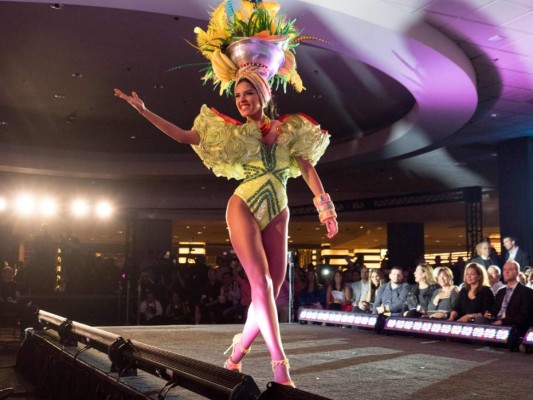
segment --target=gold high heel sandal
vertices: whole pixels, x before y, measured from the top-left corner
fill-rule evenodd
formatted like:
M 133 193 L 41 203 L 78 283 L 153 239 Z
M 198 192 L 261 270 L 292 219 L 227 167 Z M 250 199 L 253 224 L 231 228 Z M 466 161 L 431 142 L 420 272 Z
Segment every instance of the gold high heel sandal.
M 275 373 L 275 368 L 279 366 L 285 366 L 288 370 L 290 369 L 289 360 L 287 359 L 284 359 L 280 360 L 272 360 L 271 363 L 273 372 Z M 282 385 L 289 386 L 296 388 L 296 386 L 292 380 L 288 380 L 290 381 L 282 382 L 277 382 Z
M 233 337 L 232 343 L 229 347 L 224 353 L 225 356 L 230 350 L 232 350 L 231 354 L 226 360 L 224 364 L 224 368 L 235 371 L 242 372 L 242 363 L 235 363 L 232 358 L 234 354 L 236 346 L 245 355 L 251 351 L 251 347 L 247 349 L 242 346 L 241 342 L 241 338 L 242 334 L 240 333 Z

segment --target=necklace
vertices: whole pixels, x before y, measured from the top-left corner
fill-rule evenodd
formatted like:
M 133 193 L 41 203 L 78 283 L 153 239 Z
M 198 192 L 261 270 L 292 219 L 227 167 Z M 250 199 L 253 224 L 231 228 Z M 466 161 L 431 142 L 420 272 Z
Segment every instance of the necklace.
M 271 121 L 269 117 L 265 116 L 264 115 L 262 123 L 260 127 L 260 131 L 263 137 L 267 135 L 270 131 L 271 127 Z

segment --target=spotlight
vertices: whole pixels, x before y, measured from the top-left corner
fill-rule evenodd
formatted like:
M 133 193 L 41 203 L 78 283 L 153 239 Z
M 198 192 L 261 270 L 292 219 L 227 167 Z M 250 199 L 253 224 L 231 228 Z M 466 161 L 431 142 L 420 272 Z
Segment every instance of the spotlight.
M 113 212 L 113 208 L 111 204 L 109 202 L 105 201 L 100 201 L 96 206 L 96 213 L 98 217 L 103 218 L 107 218 L 111 216 Z
M 327 268 L 325 268 L 321 271 L 322 275 L 326 276 L 330 274 L 330 270 Z
M 3 198 L 0 197 L 0 212 L 2 212 L 6 210 L 7 208 L 7 200 Z
M 34 198 L 28 195 L 21 195 L 16 198 L 15 203 L 16 210 L 19 214 L 24 216 L 28 216 L 34 212 L 35 208 L 35 202 Z
M 72 203 L 71 208 L 72 214 L 77 217 L 82 217 L 86 215 L 88 211 L 88 204 L 85 200 L 79 199 L 77 199 Z
M 55 215 L 57 211 L 57 204 L 55 200 L 51 198 L 44 198 L 40 203 L 40 204 L 39 208 L 42 215 L 48 216 Z

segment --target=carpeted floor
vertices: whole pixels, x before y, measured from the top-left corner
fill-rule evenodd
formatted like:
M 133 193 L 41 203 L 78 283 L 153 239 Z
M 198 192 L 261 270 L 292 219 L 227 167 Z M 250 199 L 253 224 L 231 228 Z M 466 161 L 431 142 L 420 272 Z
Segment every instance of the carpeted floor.
M 334 399 L 344 400 L 371 399 L 417 399 L 421 398 L 440 399 L 497 399 L 508 398 L 524 400 L 533 399 L 533 354 L 511 353 L 505 349 L 488 347 L 478 344 L 451 342 L 417 337 L 377 335 L 373 332 L 356 329 L 311 325 L 287 324 L 282 326 L 282 334 L 287 354 L 291 362 L 292 377 L 300 389 Z M 242 327 L 238 325 L 201 325 L 197 326 L 128 327 L 107 327 L 103 329 L 130 339 L 159 347 L 182 355 L 221 366 L 224 359 L 223 353 L 231 341 L 232 336 Z M 244 373 L 251 375 L 262 390 L 272 378 L 269 355 L 262 339 L 258 337 L 250 354 L 244 361 Z M 197 399 L 197 395 L 174 388 L 179 399 Z

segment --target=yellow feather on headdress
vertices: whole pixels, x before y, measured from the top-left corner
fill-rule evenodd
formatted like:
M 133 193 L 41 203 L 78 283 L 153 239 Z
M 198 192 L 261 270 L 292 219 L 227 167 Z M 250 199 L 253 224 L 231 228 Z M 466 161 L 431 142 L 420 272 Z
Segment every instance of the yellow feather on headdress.
M 225 10 L 226 2 L 224 1 L 213 11 L 206 31 L 198 27 L 193 30 L 197 35 L 197 41 L 198 47 L 203 55 L 210 60 L 212 55 L 212 51 L 220 46 L 221 42 L 230 36 L 230 33 L 228 27 L 226 9 Z
M 254 10 L 254 3 L 251 2 L 247 0 L 243 0 L 240 9 L 235 13 L 237 18 L 238 19 L 244 21 L 248 21 L 250 17 Z
M 301 92 L 306 89 L 304 88 L 302 80 L 297 71 L 293 69 L 290 74 L 288 81 L 294 88 L 299 94 Z

